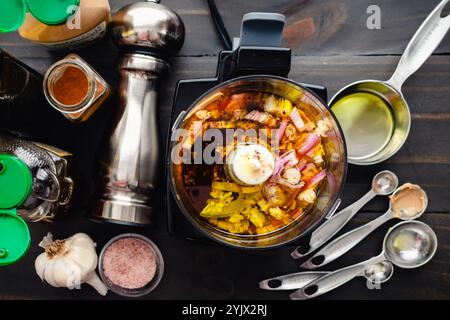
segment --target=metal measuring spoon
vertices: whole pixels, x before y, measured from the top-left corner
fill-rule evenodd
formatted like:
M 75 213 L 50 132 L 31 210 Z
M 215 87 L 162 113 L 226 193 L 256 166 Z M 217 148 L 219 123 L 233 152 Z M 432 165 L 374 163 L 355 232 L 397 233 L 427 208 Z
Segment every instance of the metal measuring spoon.
M 301 272 L 289 274 L 264 280 L 259 283 L 259 288 L 266 290 L 293 290 L 302 288 L 313 281 L 323 276 L 332 273 L 325 271 L 307 271 L 305 272 Z M 366 268 L 359 276 L 365 277 L 369 281 L 373 283 L 383 283 L 387 281 L 392 277 L 394 268 L 391 262 L 384 261 L 374 265 L 372 265 Z
M 360 199 L 351 205 L 336 213 L 330 218 L 320 225 L 312 234 L 309 243 L 309 248 L 298 247 L 291 253 L 291 257 L 295 259 L 303 257 L 309 254 L 321 246 L 330 239 L 348 223 L 348 222 L 360 209 L 377 195 L 390 195 L 398 186 L 398 178 L 393 172 L 385 170 L 378 173 L 373 177 L 371 190 Z M 301 249 L 305 249 L 303 253 Z
M 319 296 L 336 288 L 346 283 L 358 275 L 369 266 L 376 264 L 382 261 L 390 261 L 396 266 L 407 269 L 417 268 L 427 263 L 434 255 L 437 249 L 437 238 L 433 230 L 427 224 L 417 221 L 405 221 L 397 224 L 388 230 L 383 243 L 383 251 L 377 256 L 360 263 L 335 271 L 316 280 L 307 285 L 303 288 L 296 291 L 290 295 L 291 299 L 302 300 L 313 298 Z
M 392 219 L 397 218 L 403 220 L 413 220 L 419 218 L 425 211 L 428 203 L 427 196 L 424 190 L 417 185 L 406 183 L 397 189 L 390 197 L 390 208 L 382 215 L 376 219 L 366 224 L 344 234 L 335 239 L 320 250 L 300 267 L 307 269 L 314 269 L 325 265 L 333 261 L 347 252 L 369 235 L 373 231 L 386 222 Z
M 403 83 L 422 66 L 438 46 L 450 28 L 450 15 L 443 17 L 443 9 L 450 0 L 443 0 L 431 13 L 417 31 L 409 43 L 399 62 L 396 70 L 388 81 L 368 80 L 359 81 L 351 84 L 342 89 L 331 99 L 329 104 L 342 126 L 345 124 L 345 117 L 349 115 L 349 109 L 356 104 L 350 100 L 361 94 L 374 96 L 379 102 L 373 103 L 373 108 L 359 113 L 358 117 L 347 123 L 343 129 L 347 143 L 348 153 L 348 161 L 353 164 L 364 165 L 369 165 L 381 162 L 393 156 L 402 146 L 408 137 L 411 121 L 410 110 L 401 90 Z M 393 117 L 390 126 L 379 126 L 387 121 L 386 117 Z M 385 109 L 376 106 L 387 103 L 384 108 L 388 108 L 387 112 L 378 112 Z M 339 115 L 341 106 L 343 108 L 341 117 Z M 359 107 L 365 105 L 359 101 Z M 344 102 L 345 97 L 351 102 Z

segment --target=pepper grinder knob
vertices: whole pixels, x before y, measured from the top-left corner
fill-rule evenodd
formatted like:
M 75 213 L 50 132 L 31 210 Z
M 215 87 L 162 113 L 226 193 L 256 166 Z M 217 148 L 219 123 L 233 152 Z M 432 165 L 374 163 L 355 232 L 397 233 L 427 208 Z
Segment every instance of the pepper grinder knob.
M 185 31 L 184 25 L 178 14 L 169 8 L 160 4 L 158 0 L 152 1 L 148 0 L 145 2 L 139 2 L 128 5 L 119 10 L 114 16 L 111 23 L 111 29 L 115 43 L 123 50 L 145 53 L 156 54 L 164 58 L 174 55 L 179 52 L 184 43 Z
M 184 25 L 179 16 L 172 10 L 158 3 L 148 1 L 130 4 L 120 9 L 112 19 L 111 27 L 114 40 L 121 50 L 122 54 L 119 66 L 121 77 L 119 89 L 119 103 L 116 118 L 112 125 L 110 136 L 101 161 L 101 182 L 100 198 L 92 214 L 93 218 L 121 224 L 136 225 L 147 225 L 153 223 L 153 205 L 160 202 L 154 194 L 159 185 L 161 169 L 160 159 L 162 151 L 160 147 L 157 110 L 158 85 L 160 77 L 168 72 L 170 68 L 168 58 L 180 50 L 184 41 Z

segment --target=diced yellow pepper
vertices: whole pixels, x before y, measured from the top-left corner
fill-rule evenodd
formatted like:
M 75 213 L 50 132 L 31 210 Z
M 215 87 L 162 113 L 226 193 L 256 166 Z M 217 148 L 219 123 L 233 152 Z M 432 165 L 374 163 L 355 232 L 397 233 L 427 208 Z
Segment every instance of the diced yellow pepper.
M 211 112 L 212 117 L 216 119 L 221 117 L 222 115 L 220 110 L 218 109 L 213 109 Z
M 218 220 L 218 228 L 225 230 L 228 230 L 230 226 L 231 223 L 227 221 L 222 220 Z
M 268 210 L 270 205 L 269 204 L 265 199 L 261 199 L 257 201 L 257 203 L 261 210 L 265 212 Z
M 218 219 L 212 218 L 214 219 L 208 219 L 208 220 L 213 226 L 217 226 L 218 224 Z
M 256 233 L 259 234 L 263 234 L 268 233 L 275 230 L 275 227 L 274 227 L 270 225 L 266 226 L 259 228 L 256 229 Z
M 242 187 L 241 188 L 242 193 L 247 194 L 252 194 L 259 193 L 261 191 L 262 187 L 262 185 L 260 185 L 256 186 Z
M 269 211 L 270 215 L 277 220 L 282 220 L 284 216 L 284 211 L 279 208 L 280 207 L 276 207 L 274 208 L 270 208 Z
M 234 214 L 229 218 L 229 222 L 234 223 L 238 223 L 245 218 L 240 214 Z
M 223 210 L 226 204 L 222 202 L 220 202 L 208 201 L 207 204 L 200 213 L 200 216 L 207 218 L 225 218 L 230 216 L 230 213 L 226 212 Z
M 292 102 L 286 99 L 279 99 L 279 108 L 280 110 L 279 115 L 282 116 L 286 116 L 286 117 L 290 115 L 293 109 Z
M 241 192 L 241 187 L 238 185 L 234 183 L 228 182 L 213 182 L 212 184 L 212 188 L 213 192 L 217 190 L 239 193 Z
M 259 210 L 255 208 L 253 208 L 250 212 L 249 218 L 253 225 L 254 225 L 257 227 L 263 227 L 265 220 L 265 215 L 259 212 Z
M 249 206 L 255 205 L 256 204 L 256 200 L 250 197 L 245 197 L 244 200 L 245 204 Z

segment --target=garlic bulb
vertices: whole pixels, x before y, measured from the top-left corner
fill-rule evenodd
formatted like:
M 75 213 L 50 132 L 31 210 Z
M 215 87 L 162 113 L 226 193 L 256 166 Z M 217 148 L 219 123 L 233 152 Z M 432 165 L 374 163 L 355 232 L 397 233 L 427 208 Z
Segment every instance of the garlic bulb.
M 35 265 L 36 272 L 42 280 L 55 287 L 65 287 L 70 289 L 79 288 L 82 283 L 86 283 L 92 286 L 102 295 L 106 295 L 108 289 L 98 276 L 95 271 L 98 261 L 98 257 L 95 248 L 96 245 L 90 237 L 83 233 L 78 233 L 67 239 L 53 241 L 52 233 L 48 233 L 46 237 L 44 237 L 39 246 L 45 249 L 45 252 L 41 254 L 36 258 Z

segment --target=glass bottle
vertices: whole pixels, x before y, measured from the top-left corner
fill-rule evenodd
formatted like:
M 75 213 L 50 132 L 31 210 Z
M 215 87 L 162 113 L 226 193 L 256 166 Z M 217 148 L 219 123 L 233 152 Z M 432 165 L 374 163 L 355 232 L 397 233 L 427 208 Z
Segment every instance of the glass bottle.
M 44 77 L 44 94 L 51 106 L 63 114 L 69 120 L 75 122 L 84 122 L 95 112 L 110 95 L 111 89 L 104 79 L 86 62 L 81 58 L 74 54 L 70 54 L 64 59 L 56 63 L 49 68 Z
M 48 115 L 45 111 L 48 105 L 43 94 L 42 86 L 43 76 L 5 51 L 0 48 L 0 128 L 5 128 L 26 133 L 35 136 L 39 136 L 40 126 L 45 127 L 49 124 L 49 119 Z

